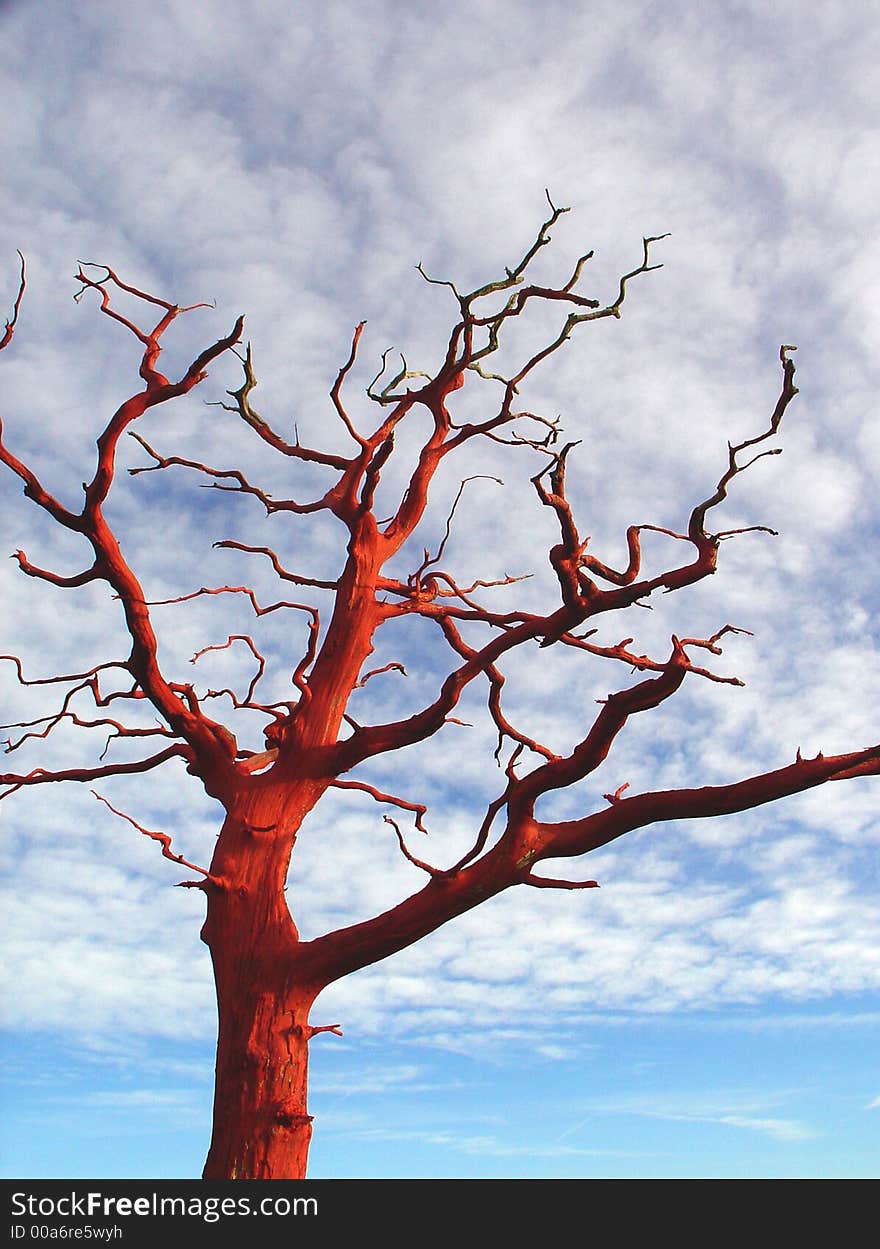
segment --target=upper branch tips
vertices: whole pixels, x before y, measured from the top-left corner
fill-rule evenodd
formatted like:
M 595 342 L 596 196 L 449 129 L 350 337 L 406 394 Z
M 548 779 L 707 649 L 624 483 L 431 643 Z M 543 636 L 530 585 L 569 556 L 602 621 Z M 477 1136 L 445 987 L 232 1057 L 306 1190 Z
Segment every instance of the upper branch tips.
M 26 266 L 24 256 L 20 250 L 17 253 L 20 259 L 20 274 L 18 291 L 13 306 L 12 316 L 5 323 L 4 335 L 0 341 L 0 350 L 6 347 L 13 337 L 17 323 L 21 305 L 26 287 Z

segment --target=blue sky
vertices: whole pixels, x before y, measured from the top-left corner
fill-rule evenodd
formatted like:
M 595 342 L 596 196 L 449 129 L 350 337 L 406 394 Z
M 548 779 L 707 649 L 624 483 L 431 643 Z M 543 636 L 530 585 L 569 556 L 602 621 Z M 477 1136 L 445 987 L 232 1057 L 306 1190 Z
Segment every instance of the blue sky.
M 327 394 L 361 318 L 364 385 L 390 345 L 419 368 L 437 361 L 455 310 L 443 288 L 425 286 L 414 266 L 472 289 L 520 258 L 545 215 L 544 189 L 571 208 L 539 262 L 549 283 L 593 247 L 585 292 L 606 299 L 640 258 L 642 236 L 665 233 L 661 269 L 632 285 L 622 320 L 594 325 L 529 384 L 527 404 L 584 440 L 570 462 L 570 491 L 596 551 L 619 560 L 629 522 L 679 527 L 725 468 L 726 443 L 761 431 L 779 391 L 779 344 L 796 343 L 799 393 L 783 425 L 783 453 L 741 477 L 725 513 L 730 527 L 762 523 L 780 531 L 727 542 L 713 583 L 609 627 L 609 643 L 636 630 L 645 650 L 731 622 L 755 634 L 731 638 L 720 665 L 747 681 L 743 689 L 697 681 L 621 739 L 594 783 L 558 797 L 547 818 L 574 818 L 615 788 L 720 783 L 812 753 L 861 748 L 877 741 L 877 501 L 880 442 L 876 418 L 878 110 L 871 84 L 880 48 L 867 6 L 838 3 L 467 3 L 255 4 L 158 2 L 146 20 L 132 5 L 11 2 L 0 7 L 4 177 L 0 190 L 0 281 L 11 306 L 19 247 L 29 261 L 29 287 L 13 349 L 3 354 L 6 440 L 69 500 L 90 471 L 99 425 L 137 382 L 134 343 L 73 294 L 78 260 L 106 261 L 126 280 L 181 303 L 217 302 L 179 321 L 168 358 L 182 364 L 245 313 L 260 383 L 258 408 L 280 429 L 334 439 Z M 313 1176 L 873 1176 L 880 1126 L 877 782 L 862 779 L 720 821 L 643 830 L 589 857 L 599 892 L 511 891 L 408 951 L 327 990 L 313 1020 L 343 1025 L 312 1045 Z M 74 785 L 21 792 L 3 802 L 4 1028 L 2 1174 L 34 1177 L 199 1175 L 209 1135 L 214 1015 L 208 954 L 198 939 L 201 900 L 149 843 Z M 156 598 L 246 580 L 271 595 L 267 572 L 210 540 L 283 541 L 301 569 L 324 569 L 339 556 L 334 529 L 271 530 L 244 501 L 204 491 L 182 472 L 120 479 L 112 510 L 127 553 Z M 372 804 L 344 793 L 325 803 L 301 838 L 289 894 L 304 936 L 372 915 L 420 885 Z M 29 674 L 83 670 L 123 648 L 119 617 L 102 591 L 62 592 L 24 578 L 3 559 L 1 652 L 21 654 Z M 428 805 L 434 859 L 461 853 L 499 783 L 477 692 L 464 709 L 474 726 L 372 774 Z M 523 531 L 528 464 L 509 461 L 503 488 L 474 482 L 447 552 L 461 577 L 535 572 L 518 592 L 537 604 L 548 585 L 540 515 Z M 565 745 L 620 675 L 549 652 L 510 667 L 510 707 L 532 733 Z M 162 452 L 277 473 L 213 402 L 239 381 L 230 362 L 144 432 Z M 105 784 L 105 795 L 197 861 L 210 856 L 219 810 L 175 769 Z M 239 605 L 211 601 L 157 615 L 167 669 L 187 674 L 192 653 L 251 623 Z M 72 537 L 53 532 L 8 476 L 0 479 L 3 542 L 63 571 L 78 571 L 82 554 Z M 364 718 L 420 704 L 437 687 L 437 655 L 419 634 L 392 642 L 380 660 L 405 658 L 412 678 L 362 691 Z M 15 765 L 90 761 L 104 744 L 57 732 L 47 755 L 20 750 Z M 5 664 L 0 674 L 4 723 L 42 713 Z M 205 661 L 204 681 L 248 681 L 248 657 L 227 651 Z M 272 616 L 260 636 L 280 673 L 295 627 Z M 436 535 L 458 484 L 438 482 Z

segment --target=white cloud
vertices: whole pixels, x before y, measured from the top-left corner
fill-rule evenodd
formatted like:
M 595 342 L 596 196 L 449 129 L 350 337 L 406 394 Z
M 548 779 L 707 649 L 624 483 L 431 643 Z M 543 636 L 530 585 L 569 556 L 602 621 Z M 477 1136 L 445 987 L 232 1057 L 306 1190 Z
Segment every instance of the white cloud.
M 766 1095 L 735 1091 L 704 1095 L 671 1092 L 647 1097 L 628 1097 L 617 1101 L 596 1099 L 592 1107 L 594 1113 L 604 1115 L 630 1115 L 673 1122 L 717 1125 L 753 1131 L 780 1142 L 797 1144 L 816 1138 L 819 1134 L 814 1127 L 796 1120 L 766 1114 L 773 1102 L 784 1100 L 784 1092 L 767 1099 Z M 568 1139 L 585 1125 L 578 1124 L 563 1133 Z
M 314 1084 L 315 1091 L 323 1095 L 334 1094 L 346 1097 L 370 1094 L 384 1095 L 392 1091 L 418 1094 L 432 1087 L 418 1066 L 410 1064 L 389 1069 L 385 1068 L 372 1070 L 357 1069 L 319 1078 Z

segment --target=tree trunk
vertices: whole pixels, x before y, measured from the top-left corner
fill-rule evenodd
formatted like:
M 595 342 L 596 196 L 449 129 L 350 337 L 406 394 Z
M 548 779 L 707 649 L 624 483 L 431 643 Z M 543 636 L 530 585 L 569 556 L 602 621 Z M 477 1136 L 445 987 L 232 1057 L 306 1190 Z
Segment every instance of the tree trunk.
M 220 1009 L 212 1139 L 203 1174 L 204 1179 L 304 1179 L 312 1130 L 307 1105 L 308 1045 L 311 1033 L 306 1019 L 310 1002 L 300 1003 L 292 990 L 285 999 L 268 990 L 238 1002 L 233 1011 Z
M 214 969 L 218 1009 L 218 1036 L 212 1141 L 203 1173 L 204 1179 L 284 1179 L 305 1177 L 311 1127 L 307 1106 L 308 1043 L 312 1033 L 307 1017 L 319 987 L 304 984 L 298 973 L 299 936 L 285 899 L 287 868 L 297 829 L 310 803 L 305 794 L 292 812 L 290 788 L 285 794 L 278 788 L 250 794 L 240 809 L 231 809 L 218 840 L 206 888 L 208 907 L 202 938 L 210 948 Z

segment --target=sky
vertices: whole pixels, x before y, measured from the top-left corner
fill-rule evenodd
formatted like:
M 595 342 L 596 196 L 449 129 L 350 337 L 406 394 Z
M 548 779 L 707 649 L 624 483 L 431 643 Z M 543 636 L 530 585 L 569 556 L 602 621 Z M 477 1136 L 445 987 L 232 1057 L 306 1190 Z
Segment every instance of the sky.
M 630 726 L 595 779 L 553 799 L 546 818 L 569 819 L 601 805 L 604 791 L 722 783 L 814 753 L 861 749 L 877 741 L 877 344 L 878 22 L 867 4 L 638 2 L 301 3 L 158 0 L 150 5 L 1 3 L 0 299 L 9 315 L 22 251 L 30 278 L 12 347 L 3 353 L 3 437 L 61 497 L 75 503 L 104 420 L 138 384 L 136 342 L 75 291 L 78 262 L 107 263 L 127 282 L 180 304 L 209 303 L 179 319 L 167 341 L 171 374 L 244 315 L 259 382 L 257 409 L 279 430 L 334 449 L 340 442 L 328 395 L 358 322 L 367 321 L 349 393 L 353 412 L 371 416 L 363 390 L 389 347 L 418 369 L 438 364 L 457 309 L 447 286 L 426 284 L 415 269 L 472 290 L 520 260 L 553 202 L 570 207 L 536 264 L 536 280 L 564 282 L 579 254 L 594 249 L 581 289 L 606 302 L 653 234 L 661 268 L 630 284 L 622 318 L 590 325 L 528 383 L 523 404 L 560 421 L 573 441 L 568 483 L 581 528 L 607 563 L 623 560 L 628 523 L 680 528 L 726 467 L 726 445 L 763 431 L 780 389 L 779 345 L 795 344 L 799 388 L 772 456 L 735 481 L 724 515 L 728 527 L 770 526 L 724 543 L 712 582 L 604 626 L 601 639 L 663 652 L 671 633 L 696 637 L 736 624 L 715 667 L 744 687 L 689 679 L 677 697 Z M 866 1177 L 876 1175 L 880 1135 L 880 828 L 877 781 L 862 778 L 736 816 L 642 829 L 560 872 L 599 879 L 599 891 L 510 890 L 408 950 L 331 987 L 317 1002 L 312 1022 L 341 1025 L 312 1044 L 313 1178 Z M 148 841 L 75 784 L 38 787 L 3 800 L 3 1070 L 0 1174 L 33 1178 L 199 1176 L 209 1140 L 215 1018 L 208 952 L 199 939 L 203 900 Z M 289 526 L 181 471 L 119 477 L 108 507 L 126 553 L 155 599 L 243 581 L 271 596 L 268 568 L 239 552 L 211 550 L 213 539 L 278 543 L 298 569 L 318 576 L 340 559 L 339 531 L 323 521 Z M 495 447 L 438 479 L 426 540 L 436 545 L 462 475 L 500 476 L 467 487 L 444 557 L 459 579 L 533 574 L 530 580 L 490 592 L 501 610 L 549 602 L 548 522 L 527 482 L 535 461 Z M 300 837 L 289 896 L 304 937 L 376 914 L 422 884 L 369 798 L 341 791 L 323 801 Z M 27 578 L 9 558 L 0 562 L 0 652 L 20 656 L 29 677 L 79 671 L 126 652 L 118 609 L 104 587 L 63 590 Z M 427 805 L 430 857 L 449 862 L 466 848 L 501 780 L 477 689 L 431 749 L 384 761 L 370 776 Z M 511 662 L 508 707 L 517 724 L 560 749 L 572 743 L 622 673 L 555 647 Z M 291 486 L 219 402 L 240 377 L 230 358 L 183 402 L 151 415 L 143 434 L 162 452 L 260 472 L 269 489 Z M 146 776 L 108 780 L 100 792 L 196 862 L 209 859 L 221 812 L 174 766 Z M 393 718 L 433 698 L 444 669 L 432 634 L 383 637 L 375 662 L 405 661 L 410 677 L 380 677 L 357 695 L 364 720 Z M 257 626 L 239 599 L 155 609 L 165 666 L 187 680 L 195 651 Z M 0 530 L 6 549 L 68 574 L 84 566 L 75 536 L 55 531 L 7 473 L 0 478 Z M 9 767 L 92 763 L 105 744 L 96 733 L 60 731 L 11 755 Z M 259 633 L 281 690 L 305 643 L 301 623 L 276 612 Z M 2 722 L 44 715 L 47 704 L 0 663 Z M 198 680 L 247 685 L 254 661 L 233 647 L 200 660 Z M 403 441 L 382 488 L 400 488 L 414 444 Z M 662 562 L 669 548 L 654 534 L 645 557 Z M 143 467 L 146 454 L 131 443 L 123 464 Z M 474 389 L 461 412 L 492 400 Z

